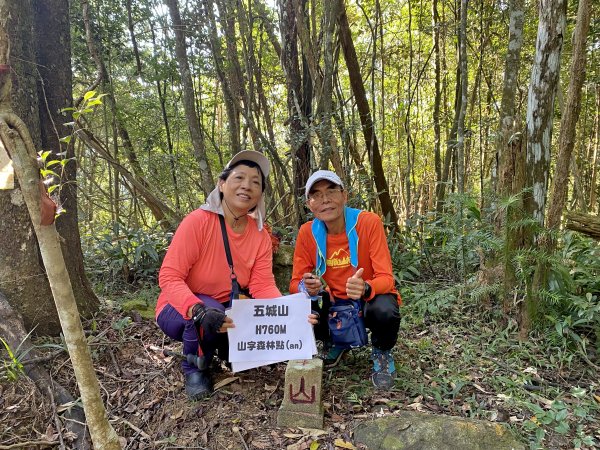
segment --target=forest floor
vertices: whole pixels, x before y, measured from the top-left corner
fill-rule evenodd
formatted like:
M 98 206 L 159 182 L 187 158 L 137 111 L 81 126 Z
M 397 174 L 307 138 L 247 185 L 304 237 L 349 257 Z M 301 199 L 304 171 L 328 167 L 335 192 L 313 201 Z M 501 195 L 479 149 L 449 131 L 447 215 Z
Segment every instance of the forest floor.
M 395 352 L 398 374 L 394 388 L 388 392 L 378 392 L 372 387 L 369 377 L 371 367 L 368 348 L 355 350 L 337 367 L 324 373 L 323 397 L 325 412 L 325 430 L 281 429 L 276 427 L 276 416 L 283 397 L 284 363 L 233 374 L 225 370 L 214 375 L 218 388 L 212 398 L 197 403 L 186 400 L 178 361 L 162 356 L 163 348 L 180 350 L 180 344 L 167 339 L 152 320 L 144 319 L 136 312 L 123 313 L 119 307 L 105 308 L 94 320 L 84 323 L 110 420 L 127 449 L 179 448 L 214 449 L 311 449 L 362 448 L 353 442 L 353 430 L 359 422 L 405 410 L 410 410 L 480 419 L 505 424 L 520 439 L 532 448 L 565 449 L 594 447 L 600 440 L 600 389 L 597 373 L 559 348 L 550 348 L 543 339 L 521 342 L 516 339 L 516 329 L 511 324 L 500 326 L 493 314 L 480 306 L 460 301 L 447 308 L 427 312 L 419 320 L 403 322 Z M 35 390 L 34 384 L 22 375 L 16 382 L 1 381 L 0 389 L 0 448 L 59 448 L 61 440 L 68 449 L 70 437 L 57 419 L 68 404 L 56 408 Z M 41 352 L 52 358 L 44 364 L 53 377 L 73 393 L 77 392 L 73 371 L 61 340 L 36 340 Z M 34 446 L 26 441 L 48 442 L 44 445 Z

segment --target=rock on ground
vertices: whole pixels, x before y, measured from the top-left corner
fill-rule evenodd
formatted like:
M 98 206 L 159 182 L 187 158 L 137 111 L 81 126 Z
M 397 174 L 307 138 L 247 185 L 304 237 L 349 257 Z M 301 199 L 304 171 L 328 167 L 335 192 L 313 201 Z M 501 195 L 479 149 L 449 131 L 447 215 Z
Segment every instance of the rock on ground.
M 392 417 L 381 418 L 358 425 L 354 433 L 355 443 L 364 444 L 370 450 L 457 450 L 525 450 L 525 446 L 514 438 L 508 429 L 499 424 L 447 416 L 433 415 L 407 411 L 403 411 Z

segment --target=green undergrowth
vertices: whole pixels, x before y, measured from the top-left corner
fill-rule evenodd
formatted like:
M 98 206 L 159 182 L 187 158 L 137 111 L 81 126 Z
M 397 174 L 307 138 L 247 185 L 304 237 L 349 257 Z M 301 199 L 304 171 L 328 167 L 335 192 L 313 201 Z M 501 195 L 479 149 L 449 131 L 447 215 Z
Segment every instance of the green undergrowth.
M 518 339 L 518 325 L 510 319 L 507 323 L 496 311 L 500 309 L 497 305 L 484 305 L 466 290 L 456 286 L 444 286 L 437 284 L 419 284 L 405 291 L 401 334 L 396 350 L 398 376 L 395 387 L 412 399 L 410 405 L 414 409 L 504 423 L 533 449 L 554 448 L 596 448 L 600 443 L 600 388 L 597 372 L 581 354 L 566 346 L 557 345 L 558 339 L 549 335 L 547 330 L 534 332 L 526 341 Z

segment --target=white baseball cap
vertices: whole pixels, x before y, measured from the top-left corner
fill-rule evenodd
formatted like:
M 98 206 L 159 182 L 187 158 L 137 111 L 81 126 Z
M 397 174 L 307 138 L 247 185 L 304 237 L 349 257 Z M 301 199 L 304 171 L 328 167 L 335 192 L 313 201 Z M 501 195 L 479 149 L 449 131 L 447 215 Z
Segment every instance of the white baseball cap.
M 305 196 L 308 200 L 308 196 L 314 184 L 320 181 L 325 180 L 329 181 L 339 186 L 343 189 L 344 185 L 342 181 L 338 175 L 331 171 L 327 170 L 318 170 L 311 175 L 308 179 L 306 183 L 305 192 Z
M 228 168 L 232 166 L 239 161 L 246 160 L 254 162 L 259 166 L 265 178 L 268 178 L 270 171 L 270 163 L 268 159 L 261 153 L 257 151 L 251 150 L 245 150 L 238 153 L 229 161 L 225 167 Z

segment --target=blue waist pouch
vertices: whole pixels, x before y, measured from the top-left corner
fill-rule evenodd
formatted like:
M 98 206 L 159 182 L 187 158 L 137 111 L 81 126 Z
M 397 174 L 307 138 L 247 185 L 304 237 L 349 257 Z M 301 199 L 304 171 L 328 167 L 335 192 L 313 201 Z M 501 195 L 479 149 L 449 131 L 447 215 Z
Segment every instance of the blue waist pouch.
M 329 310 L 328 320 L 328 324 L 332 340 L 335 346 L 341 348 L 355 348 L 365 346 L 368 342 L 368 338 L 363 316 L 363 312 L 359 301 L 349 300 L 332 305 Z

